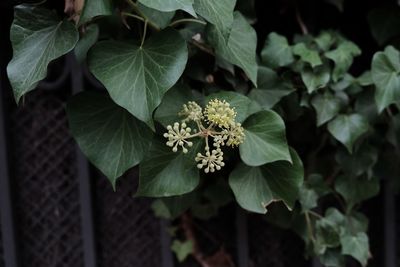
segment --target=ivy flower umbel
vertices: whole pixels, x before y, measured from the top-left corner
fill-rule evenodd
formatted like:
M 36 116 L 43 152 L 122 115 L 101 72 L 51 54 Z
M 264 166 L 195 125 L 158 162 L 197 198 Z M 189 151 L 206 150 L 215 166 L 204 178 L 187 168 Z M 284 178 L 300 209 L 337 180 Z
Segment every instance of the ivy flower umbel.
M 195 160 L 199 169 L 204 169 L 205 173 L 214 172 L 220 170 L 225 166 L 222 147 L 227 146 L 235 147 L 243 143 L 245 136 L 244 130 L 240 123 L 235 122 L 236 114 L 234 108 L 230 107 L 230 104 L 224 100 L 213 99 L 208 102 L 204 111 L 196 102 L 191 101 L 183 105 L 183 109 L 179 113 L 183 118 L 181 123 L 175 122 L 173 126 L 167 126 L 168 132 L 163 135 L 169 140 L 165 144 L 172 148 L 173 152 L 177 152 L 181 146 L 183 153 L 187 153 L 189 148 L 193 146 L 192 142 L 187 140 L 196 137 L 205 139 L 204 153 L 197 153 Z M 185 124 L 192 122 L 198 127 L 193 130 Z M 212 140 L 212 150 L 209 145 L 209 139 Z

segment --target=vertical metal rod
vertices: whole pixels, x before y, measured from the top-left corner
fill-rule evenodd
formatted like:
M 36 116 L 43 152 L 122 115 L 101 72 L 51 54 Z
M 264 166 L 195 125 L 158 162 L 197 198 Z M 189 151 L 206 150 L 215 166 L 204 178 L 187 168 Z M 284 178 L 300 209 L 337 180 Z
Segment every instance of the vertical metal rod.
M 96 249 L 94 231 L 92 196 L 92 192 L 88 162 L 76 144 L 77 177 L 79 181 L 81 215 L 82 231 L 84 254 L 84 261 L 85 267 L 96 267 L 97 265 Z M 74 94 L 83 90 L 83 77 L 82 68 L 76 60 L 74 54 L 70 53 L 67 57 L 67 65 L 71 71 L 72 90 Z
M 167 220 L 161 219 L 160 222 L 160 226 L 161 254 L 161 267 L 174 267 L 173 254 L 172 256 L 171 247 L 171 238 L 167 231 L 168 225 L 169 227 L 169 223 Z
M 6 135 L 4 117 L 3 95 L 2 94 L 5 90 L 0 83 L 0 206 L 1 226 L 3 246 L 4 257 L 5 265 L 7 267 L 15 267 L 19 266 L 17 254 L 17 244 L 14 225 L 13 206 L 11 193 L 11 189 L 6 148 L 7 150 L 6 139 Z
M 236 232 L 237 236 L 236 240 L 237 246 L 237 257 L 238 267 L 249 267 L 250 265 L 249 254 L 249 244 L 248 235 L 247 218 L 246 213 L 241 208 L 237 208 L 236 213 Z
M 396 260 L 397 262 L 396 255 L 396 251 L 397 253 L 396 246 L 396 215 L 395 200 L 395 196 L 393 191 L 393 187 L 392 180 L 386 179 L 384 182 L 384 191 L 383 189 L 384 197 L 384 221 L 383 225 L 384 229 L 384 261 L 385 267 L 397 267 Z

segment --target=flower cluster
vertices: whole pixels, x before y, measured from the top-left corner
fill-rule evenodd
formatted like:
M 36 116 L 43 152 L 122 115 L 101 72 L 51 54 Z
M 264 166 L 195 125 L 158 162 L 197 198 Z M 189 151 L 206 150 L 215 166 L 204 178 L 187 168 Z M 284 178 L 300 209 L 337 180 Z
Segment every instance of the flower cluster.
M 225 165 L 223 155 L 222 146 L 229 146 L 233 147 L 238 146 L 244 141 L 245 135 L 244 130 L 240 123 L 235 122 L 236 115 L 236 111 L 231 107 L 229 103 L 224 100 L 213 99 L 209 101 L 204 110 L 194 101 L 190 101 L 183 105 L 183 109 L 179 113 L 183 118 L 181 123 L 175 122 L 173 126 L 169 125 L 167 128 L 168 132 L 163 135 L 168 139 L 167 146 L 172 147 L 173 152 L 177 152 L 180 147 L 184 153 L 188 153 L 188 148 L 193 147 L 193 143 L 187 139 L 198 137 L 205 139 L 205 154 L 197 153 L 195 160 L 199 169 L 204 169 L 204 173 L 214 172 L 220 169 Z M 192 130 L 187 124 L 193 122 L 197 129 Z M 208 145 L 212 138 L 212 148 Z

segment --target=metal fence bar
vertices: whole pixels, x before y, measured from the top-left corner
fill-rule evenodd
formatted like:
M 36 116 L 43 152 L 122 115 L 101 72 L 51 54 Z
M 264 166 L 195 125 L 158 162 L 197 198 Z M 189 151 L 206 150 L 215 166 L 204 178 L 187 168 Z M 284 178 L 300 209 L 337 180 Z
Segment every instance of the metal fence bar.
M 237 253 L 237 257 L 238 267 L 249 267 L 250 265 L 249 254 L 249 244 L 248 235 L 247 218 L 246 213 L 241 208 L 237 208 L 236 211 L 236 233 Z
M 8 165 L 7 154 L 6 135 L 4 117 L 3 95 L 4 89 L 0 83 L 0 207 L 1 225 L 3 245 L 4 261 L 6 267 L 15 267 L 19 266 L 18 262 L 17 251 L 17 244 L 15 232 L 15 226 L 14 221 L 12 200 L 11 193 L 11 187 L 10 183 Z
M 392 180 L 386 179 L 384 182 L 383 195 L 384 193 L 384 220 L 383 224 L 384 232 L 384 261 L 385 267 L 396 267 L 397 256 L 396 251 L 397 253 L 396 244 L 396 216 L 395 199 L 395 195 L 393 191 L 393 184 Z
M 82 234 L 84 253 L 84 261 L 85 267 L 96 267 L 97 265 L 96 246 L 94 232 L 93 207 L 92 202 L 92 191 L 88 163 L 85 157 L 76 144 L 76 153 L 77 175 L 79 181 L 81 216 Z M 71 72 L 72 92 L 75 93 L 83 91 L 83 75 L 82 68 L 76 60 L 74 54 L 70 53 L 67 57 L 67 65 Z
M 171 238 L 167 231 L 168 225 L 169 227 L 169 222 L 163 219 L 160 219 L 160 231 L 161 239 L 160 237 L 161 243 L 161 258 L 162 260 L 161 267 L 172 267 L 174 266 L 173 257 L 171 250 Z

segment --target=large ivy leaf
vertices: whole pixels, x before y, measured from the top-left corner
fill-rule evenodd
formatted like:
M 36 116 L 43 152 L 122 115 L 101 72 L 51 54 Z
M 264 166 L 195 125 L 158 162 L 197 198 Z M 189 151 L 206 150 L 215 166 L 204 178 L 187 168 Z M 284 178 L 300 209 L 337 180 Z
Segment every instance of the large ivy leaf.
M 297 197 L 301 185 L 303 181 L 303 166 L 301 161 L 297 154 L 294 150 L 290 150 L 291 157 L 294 163 L 292 164 L 286 161 L 279 161 L 261 166 L 262 167 L 252 167 L 240 164 L 234 169 L 229 178 L 229 183 L 234 193 L 236 199 L 240 206 L 247 210 L 259 213 L 267 213 L 266 207 L 273 201 L 283 200 L 288 207 L 292 208 Z
M 244 95 L 231 91 L 223 91 L 209 95 L 206 99 L 206 103 L 211 100 L 216 98 L 218 99 L 227 101 L 230 105 L 230 106 L 234 108 L 237 113 L 237 115 L 235 121 L 241 123 L 251 115 L 259 111 L 261 111 L 261 107 L 255 103 L 250 99 Z
M 281 117 L 273 111 L 261 111 L 254 114 L 247 119 L 243 124 L 245 131 L 245 141 L 239 146 L 241 159 L 249 166 L 259 166 L 268 163 L 280 160 L 286 160 L 291 162 L 291 158 L 285 135 L 285 125 Z
M 210 26 L 208 29 L 208 40 L 215 49 L 217 54 L 227 61 L 242 68 L 244 71 L 255 85 L 257 84 L 257 71 L 256 52 L 257 36 L 255 31 L 242 15 L 238 12 L 234 12 L 234 21 L 232 25 L 231 33 L 227 41 L 220 29 L 214 26 Z
M 233 16 L 234 8 L 237 0 L 194 0 L 194 10 L 208 21 L 213 24 L 227 37 L 229 34 L 233 21 Z
M 325 52 L 325 56 L 335 62 L 335 66 L 333 70 L 332 78 L 335 83 L 340 78 L 347 72 L 351 65 L 354 57 L 360 55 L 361 51 L 358 46 L 353 43 L 349 41 L 343 41 L 333 50 L 326 53 Z
M 384 108 L 393 103 L 400 101 L 400 52 L 393 47 L 389 46 L 382 52 L 378 52 L 374 55 L 371 68 L 373 80 L 376 86 L 375 99 L 380 113 Z
M 112 15 L 113 11 L 112 1 L 110 0 L 84 0 L 84 4 L 79 20 L 78 25 L 81 25 L 91 20 L 96 17 L 101 16 L 103 16 Z
M 313 69 L 309 67 L 305 67 L 301 72 L 301 77 L 306 87 L 309 94 L 310 94 L 320 88 L 321 88 L 325 87 L 328 83 L 330 79 L 330 71 L 328 66 L 322 65 L 324 66 L 319 66 Z
M 195 157 L 203 143 L 199 142 L 195 143 L 189 150 L 189 152 L 185 154 L 180 151 L 175 153 L 166 144 L 166 140 L 154 139 L 151 147 L 140 165 L 139 187 L 137 192 L 137 196 L 157 197 L 166 197 L 180 195 L 193 191 L 199 183 L 199 171 L 196 165 Z
M 368 236 L 364 233 L 358 233 L 354 235 L 344 235 L 341 237 L 342 253 L 343 254 L 352 256 L 360 262 L 362 266 L 366 266 L 368 260 L 370 256 L 369 247 L 369 241 Z
M 110 94 L 111 98 L 118 104 L 126 109 L 139 119 L 145 122 L 153 128 L 152 114 L 154 110 L 160 103 L 164 94 L 175 84 L 183 72 L 187 61 L 188 53 L 186 42 L 180 37 L 179 33 L 171 29 L 166 29 L 154 35 L 141 47 L 126 43 L 113 41 L 106 41 L 98 43 L 90 50 L 88 60 L 90 69 L 97 79 L 103 83 Z
M 194 0 L 140 0 L 138 1 L 144 5 L 157 10 L 165 12 L 169 12 L 177 10 L 182 10 L 186 12 L 195 17 L 197 17 L 193 7 Z
M 288 95 L 294 91 L 293 87 L 290 83 L 283 80 L 273 70 L 263 66 L 260 66 L 258 70 L 258 87 L 251 90 L 248 97 L 259 104 L 262 108 L 266 109 L 270 109 L 274 107 L 283 97 Z
M 286 66 L 295 61 L 293 56 L 292 49 L 289 45 L 286 37 L 277 34 L 273 32 L 268 35 L 268 36 L 261 52 L 262 62 L 273 68 Z
M 303 43 L 298 43 L 292 48 L 293 50 L 293 54 L 296 55 L 300 57 L 302 61 L 309 63 L 313 68 L 317 66 L 322 65 L 322 61 L 318 53 L 318 51 L 310 49 Z
M 78 41 L 79 35 L 74 25 L 70 22 L 66 20 L 61 21 L 58 17 L 56 13 L 43 8 L 21 5 L 15 7 L 14 20 L 11 27 L 10 34 L 13 50 L 13 57 L 7 67 L 8 77 L 12 86 L 17 103 L 24 94 L 34 89 L 40 80 L 46 77 L 48 64 L 53 60 L 63 55 L 72 50 Z
M 67 109 L 68 116 L 71 132 L 83 152 L 93 164 L 105 174 L 115 189 L 116 180 L 130 168 L 138 164 L 142 159 L 150 146 L 152 135 L 151 131 L 145 124 L 138 120 L 125 110 L 117 105 L 107 96 L 101 93 L 85 92 L 75 96 L 68 102 Z
M 369 127 L 368 121 L 362 116 L 358 114 L 353 114 L 349 115 L 338 115 L 335 119 L 328 123 L 328 129 L 331 134 L 346 147 L 349 152 L 352 153 L 354 144 L 361 135 L 368 131 Z
M 311 105 L 315 108 L 317 115 L 317 126 L 321 126 L 322 125 L 333 118 L 334 117 L 339 113 L 341 106 L 341 101 L 336 97 L 332 94 L 328 92 L 323 93 L 325 94 L 317 94 L 311 101 Z

